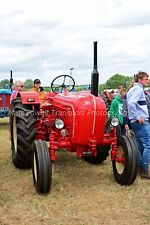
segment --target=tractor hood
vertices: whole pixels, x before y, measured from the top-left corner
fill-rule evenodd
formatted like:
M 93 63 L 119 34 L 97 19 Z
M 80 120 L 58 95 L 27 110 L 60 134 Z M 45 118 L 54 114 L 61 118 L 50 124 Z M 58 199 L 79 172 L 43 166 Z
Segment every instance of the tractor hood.
M 71 117 L 71 119 L 69 120 L 71 124 L 69 125 L 71 130 L 73 140 L 71 140 L 75 143 L 80 144 L 89 144 L 90 139 L 91 140 L 96 140 L 96 144 L 100 144 L 104 134 L 106 117 L 107 112 L 106 111 L 106 107 L 104 101 L 100 98 L 102 97 L 97 97 L 89 93 L 83 92 L 76 93 L 72 93 L 66 92 L 68 93 L 60 93 L 53 97 L 52 101 L 52 105 L 57 107 L 57 110 L 59 107 L 61 111 L 62 107 L 67 113 L 67 117 Z M 62 119 L 63 115 L 62 113 Z

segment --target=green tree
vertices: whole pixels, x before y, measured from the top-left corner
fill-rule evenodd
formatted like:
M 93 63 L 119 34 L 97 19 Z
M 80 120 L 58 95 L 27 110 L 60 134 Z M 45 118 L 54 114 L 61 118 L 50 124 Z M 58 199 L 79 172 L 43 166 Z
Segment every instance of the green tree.
M 75 91 L 81 91 L 82 89 L 82 87 L 78 85 L 78 86 L 75 87 Z
M 106 84 L 100 84 L 98 87 L 98 89 L 99 93 L 104 91 L 106 88 L 107 90 L 107 88 Z
M 113 75 L 110 79 L 108 79 L 106 83 L 106 87 L 112 89 L 117 89 L 118 87 L 118 85 L 122 84 L 124 88 L 127 88 L 128 87 L 130 83 L 133 78 L 131 77 L 118 74 Z
M 0 82 L 0 87 L 1 89 L 5 88 L 6 83 L 7 84 L 10 84 L 10 81 L 7 79 L 5 79 Z
M 25 87 L 25 90 L 33 88 L 34 83 L 33 82 L 31 79 L 27 79 L 24 83 Z
M 49 87 L 43 87 L 45 92 L 50 92 L 51 90 L 51 88 Z

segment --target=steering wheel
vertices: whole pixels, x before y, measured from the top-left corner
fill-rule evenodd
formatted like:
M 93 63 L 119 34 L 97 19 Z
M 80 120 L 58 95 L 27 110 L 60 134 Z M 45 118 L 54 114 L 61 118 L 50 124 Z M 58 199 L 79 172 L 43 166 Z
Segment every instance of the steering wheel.
M 65 89 L 70 92 L 74 89 L 75 85 L 75 82 L 73 78 L 69 75 L 60 75 L 58 76 L 52 81 L 51 86 L 51 90 L 55 93 L 62 93 Z

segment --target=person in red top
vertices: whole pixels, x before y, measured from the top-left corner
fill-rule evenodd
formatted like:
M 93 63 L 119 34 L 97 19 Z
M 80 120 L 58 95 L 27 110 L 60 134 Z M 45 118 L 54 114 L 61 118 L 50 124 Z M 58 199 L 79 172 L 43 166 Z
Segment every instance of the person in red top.
M 13 91 L 10 98 L 10 102 L 17 97 L 17 93 L 23 91 L 24 89 L 24 82 L 20 80 L 19 80 L 15 82 L 12 86 Z

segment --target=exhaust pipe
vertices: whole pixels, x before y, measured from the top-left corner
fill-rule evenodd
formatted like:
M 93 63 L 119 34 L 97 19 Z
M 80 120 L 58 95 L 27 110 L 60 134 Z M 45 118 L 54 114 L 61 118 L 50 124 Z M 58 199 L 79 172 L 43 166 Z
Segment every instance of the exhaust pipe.
M 10 72 L 10 88 L 12 91 L 13 80 L 12 73 L 12 69 Z
M 95 95 L 93 96 L 98 96 L 98 90 L 99 78 L 99 74 L 97 68 L 97 42 L 94 42 L 94 65 L 93 70 L 91 76 L 91 94 Z

